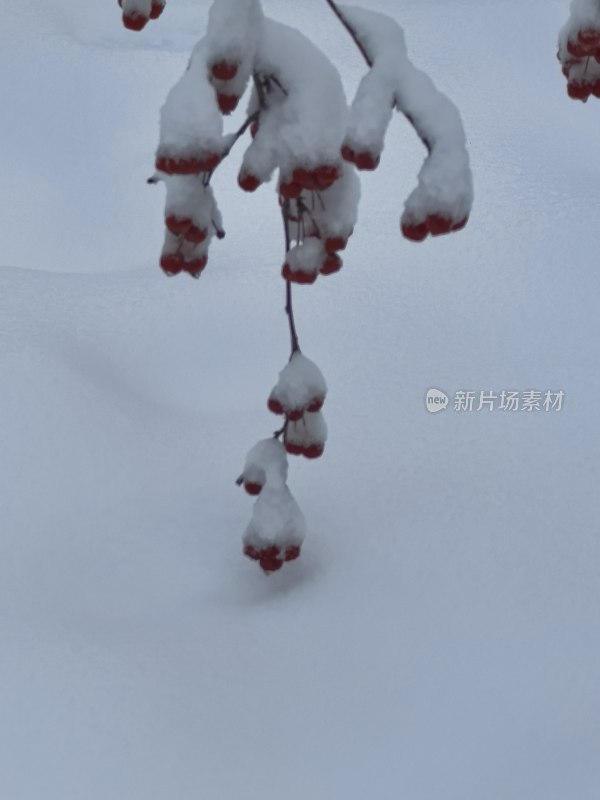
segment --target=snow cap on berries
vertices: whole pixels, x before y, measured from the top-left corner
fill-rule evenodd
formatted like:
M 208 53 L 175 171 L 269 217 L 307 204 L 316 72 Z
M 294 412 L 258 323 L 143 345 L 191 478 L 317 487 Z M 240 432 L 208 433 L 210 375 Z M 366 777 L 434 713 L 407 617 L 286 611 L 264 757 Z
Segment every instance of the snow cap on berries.
M 280 372 L 278 381 L 271 393 L 269 400 L 269 408 L 276 413 L 285 414 L 289 417 L 298 419 L 306 410 L 311 409 L 316 412 L 322 407 L 327 393 L 327 387 L 324 377 L 317 365 L 298 351 L 294 353 L 285 368 Z

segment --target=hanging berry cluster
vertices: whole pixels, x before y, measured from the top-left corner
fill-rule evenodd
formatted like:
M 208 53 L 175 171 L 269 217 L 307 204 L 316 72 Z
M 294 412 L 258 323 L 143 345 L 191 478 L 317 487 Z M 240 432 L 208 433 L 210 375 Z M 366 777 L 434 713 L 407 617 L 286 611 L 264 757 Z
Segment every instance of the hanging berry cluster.
M 600 99 L 600 0 L 574 0 L 571 7 L 571 14 L 567 23 L 560 32 L 557 56 L 562 66 L 562 71 L 567 80 L 567 92 L 571 98 L 585 102 L 592 96 Z
M 237 178 L 240 189 L 253 193 L 277 173 L 277 192 L 284 225 L 285 257 L 280 271 L 285 283 L 291 354 L 267 400 L 269 410 L 283 419 L 275 434 L 250 449 L 239 482 L 256 500 L 243 540 L 245 555 L 258 562 L 266 574 L 299 557 L 307 525 L 288 485 L 288 454 L 315 460 L 323 455 L 328 433 L 322 410 L 328 389 L 320 369 L 301 352 L 292 303 L 292 286 L 313 284 L 318 278 L 338 273 L 343 265 L 342 256 L 357 222 L 361 186 L 357 172 L 378 167 L 394 109 L 404 114 L 428 151 L 416 187 L 406 201 L 400 229 L 407 239 L 417 241 L 458 230 L 466 225 L 472 202 L 472 180 L 461 119 L 455 107 L 408 58 L 402 30 L 390 17 L 361 9 L 340 7 L 332 0 L 324 0 L 351 35 L 369 68 L 349 108 L 339 72 L 324 53 L 298 31 L 264 16 L 260 0 L 212 0 L 206 33 L 194 48 L 185 73 L 170 92 L 162 109 L 154 181 L 166 185 L 165 238 L 159 265 L 168 276 L 186 273 L 197 279 L 206 267 L 211 240 L 225 236 L 221 214 L 210 184 L 213 173 L 249 130 L 250 136 Z M 148 0 L 120 0 L 125 26 L 136 31 L 161 12 L 165 3 Z M 250 85 L 246 120 L 236 132 L 224 133 L 223 117 L 233 112 Z

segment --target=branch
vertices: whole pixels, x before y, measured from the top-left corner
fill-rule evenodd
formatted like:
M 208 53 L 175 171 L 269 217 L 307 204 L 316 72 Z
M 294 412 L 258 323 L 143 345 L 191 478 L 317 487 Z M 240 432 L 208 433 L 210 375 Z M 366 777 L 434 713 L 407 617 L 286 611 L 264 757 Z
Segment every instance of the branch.
M 352 38 L 370 69 L 373 65 L 373 62 L 362 43 L 357 32 L 343 14 L 334 0 L 326 0 L 327 3 L 341 23 L 345 28 Z
M 326 2 L 352 38 L 364 59 L 370 70 L 374 65 L 374 61 L 364 45 L 357 31 L 340 9 L 335 0 L 326 0 Z M 411 115 L 404 110 L 399 104 L 395 97 L 391 101 L 392 107 L 401 112 L 414 129 L 426 149 L 430 153 L 432 149 L 431 144 L 422 129 Z
M 286 304 L 285 309 L 288 319 L 290 331 L 291 347 L 291 356 L 300 351 L 299 341 L 295 324 L 292 297 L 292 288 L 290 280 L 286 280 Z M 282 214 L 284 227 L 286 254 L 291 250 L 291 244 L 289 210 L 290 206 L 290 202 L 287 198 L 282 206 Z

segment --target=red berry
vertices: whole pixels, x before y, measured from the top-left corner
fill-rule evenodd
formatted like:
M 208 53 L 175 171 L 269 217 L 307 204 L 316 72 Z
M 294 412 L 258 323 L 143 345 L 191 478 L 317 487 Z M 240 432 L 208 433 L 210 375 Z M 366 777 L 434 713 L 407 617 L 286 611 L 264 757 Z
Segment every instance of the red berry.
M 302 455 L 303 451 L 303 447 L 297 444 L 286 439 L 284 443 L 285 447 L 287 453 L 293 455 Z
M 271 557 L 261 556 L 260 561 L 260 565 L 264 572 L 268 574 L 277 571 L 283 567 L 283 561 L 276 557 Z
M 193 224 L 191 219 L 183 217 L 179 217 L 176 215 L 168 215 L 165 220 L 166 226 L 170 232 L 177 236 L 184 235 Z
M 253 121 L 250 127 L 250 131 L 252 139 L 254 139 L 255 138 L 257 134 L 259 129 L 259 125 L 257 121 Z
M 125 28 L 134 31 L 141 31 L 147 23 L 149 19 L 148 17 L 136 11 L 123 14 L 123 23 Z
M 461 220 L 453 224 L 451 231 L 455 232 L 464 229 L 468 221 L 468 215 Z
M 279 192 L 281 196 L 287 199 L 297 199 L 301 195 L 303 188 L 302 186 L 292 181 L 293 182 L 281 182 L 279 188 Z
M 297 559 L 300 555 L 301 551 L 301 547 L 297 545 L 293 545 L 287 547 L 284 552 L 284 561 L 291 561 Z
M 285 263 L 282 269 L 282 275 L 285 279 L 298 284 L 311 284 L 316 281 L 318 273 L 314 272 L 293 271 L 289 265 Z
M 337 253 L 329 253 L 324 263 L 319 270 L 322 275 L 330 275 L 335 273 L 339 271 L 343 265 L 343 261 Z
M 298 185 L 304 189 L 311 190 L 318 188 L 315 178 L 313 173 L 304 168 L 297 168 L 293 172 L 291 182 Z
M 244 487 L 247 493 L 253 496 L 259 495 L 264 485 L 257 483 L 249 482 L 245 482 Z
M 580 30 L 577 37 L 582 46 L 589 52 L 590 50 L 594 51 L 600 43 L 600 31 L 593 28 Z
M 582 102 L 586 102 L 591 92 L 591 85 L 586 83 L 572 82 L 568 82 L 567 89 L 568 95 L 573 99 L 581 100 Z
M 219 93 L 217 96 L 217 100 L 219 108 L 224 115 L 227 115 L 234 111 L 237 106 L 240 98 L 236 95 L 228 95 Z
M 245 555 L 253 560 L 260 561 L 260 553 L 254 546 L 250 545 L 245 545 L 244 550 Z
M 223 61 L 213 64 L 211 69 L 213 76 L 217 79 L 223 81 L 229 81 L 236 77 L 238 69 L 238 64 L 232 62 Z
M 341 150 L 341 155 L 344 160 L 350 163 L 355 163 L 356 155 L 353 149 L 348 146 L 349 145 L 344 145 Z
M 204 172 L 210 172 L 216 168 L 220 161 L 220 156 L 216 153 L 209 153 L 201 157 L 173 158 L 162 156 L 157 156 L 155 164 L 157 170 L 170 174 L 189 175 Z
M 319 412 L 322 408 L 324 404 L 325 398 L 323 397 L 318 397 L 313 399 L 307 407 L 306 411 L 313 413 Z
M 268 407 L 271 412 L 278 415 L 284 415 L 284 409 L 281 403 L 273 397 L 269 397 L 268 402 Z
M 201 256 L 201 257 L 187 261 L 184 261 L 182 269 L 193 277 L 198 278 L 206 266 L 208 259 L 206 255 Z
M 160 265 L 165 273 L 170 276 L 177 274 L 183 271 L 185 262 L 180 253 L 166 253 L 161 256 Z
M 310 459 L 314 459 L 318 458 L 322 456 L 324 452 L 324 445 L 320 444 L 313 444 L 303 447 L 301 453 L 304 457 Z
M 283 566 L 283 562 L 280 556 L 280 549 L 275 545 L 265 548 L 260 551 L 260 567 L 267 573 L 273 572 L 279 570 Z
M 332 253 L 344 250 L 347 245 L 347 239 L 338 235 L 337 237 L 330 237 L 326 239 L 325 244 L 325 248 L 328 253 Z
M 151 9 L 150 14 L 150 19 L 157 19 L 161 15 L 164 10 L 165 6 L 165 0 L 153 0 Z
M 298 421 L 303 418 L 304 410 L 305 409 L 301 408 L 300 409 L 296 408 L 297 409 L 286 410 L 286 415 L 287 419 L 294 422 Z
M 313 173 L 318 187 L 322 189 L 326 189 L 332 186 L 339 177 L 339 171 L 337 166 L 333 165 L 323 165 L 316 168 Z
M 449 233 L 452 229 L 453 224 L 451 219 L 443 217 L 440 215 L 433 214 L 428 216 L 426 222 L 428 230 L 433 236 L 443 235 Z
M 587 48 L 582 45 L 579 41 L 569 39 L 567 42 L 567 49 L 568 53 L 576 58 L 583 58 L 587 53 Z
M 238 184 L 244 191 L 249 192 L 254 192 L 261 185 L 261 181 L 255 176 L 249 173 L 241 172 L 238 177 Z
M 187 241 L 198 244 L 203 242 L 207 237 L 208 233 L 206 229 L 199 228 L 192 224 L 184 233 L 184 237 Z
M 411 224 L 407 223 L 402 223 L 401 228 L 404 237 L 412 241 L 419 242 L 424 240 L 427 238 L 429 231 L 426 223 L 415 223 Z
M 380 162 L 380 157 L 367 151 L 363 151 L 355 155 L 355 163 L 358 170 L 365 171 L 372 171 L 376 169 Z

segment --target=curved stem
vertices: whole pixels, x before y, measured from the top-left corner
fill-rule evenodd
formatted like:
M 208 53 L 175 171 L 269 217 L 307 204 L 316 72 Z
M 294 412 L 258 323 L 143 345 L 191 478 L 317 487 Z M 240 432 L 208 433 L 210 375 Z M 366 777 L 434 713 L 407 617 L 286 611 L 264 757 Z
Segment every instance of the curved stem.
M 373 65 L 373 62 L 361 41 L 357 32 L 343 14 L 334 0 L 326 0 L 327 3 L 341 23 L 349 33 L 370 69 Z

